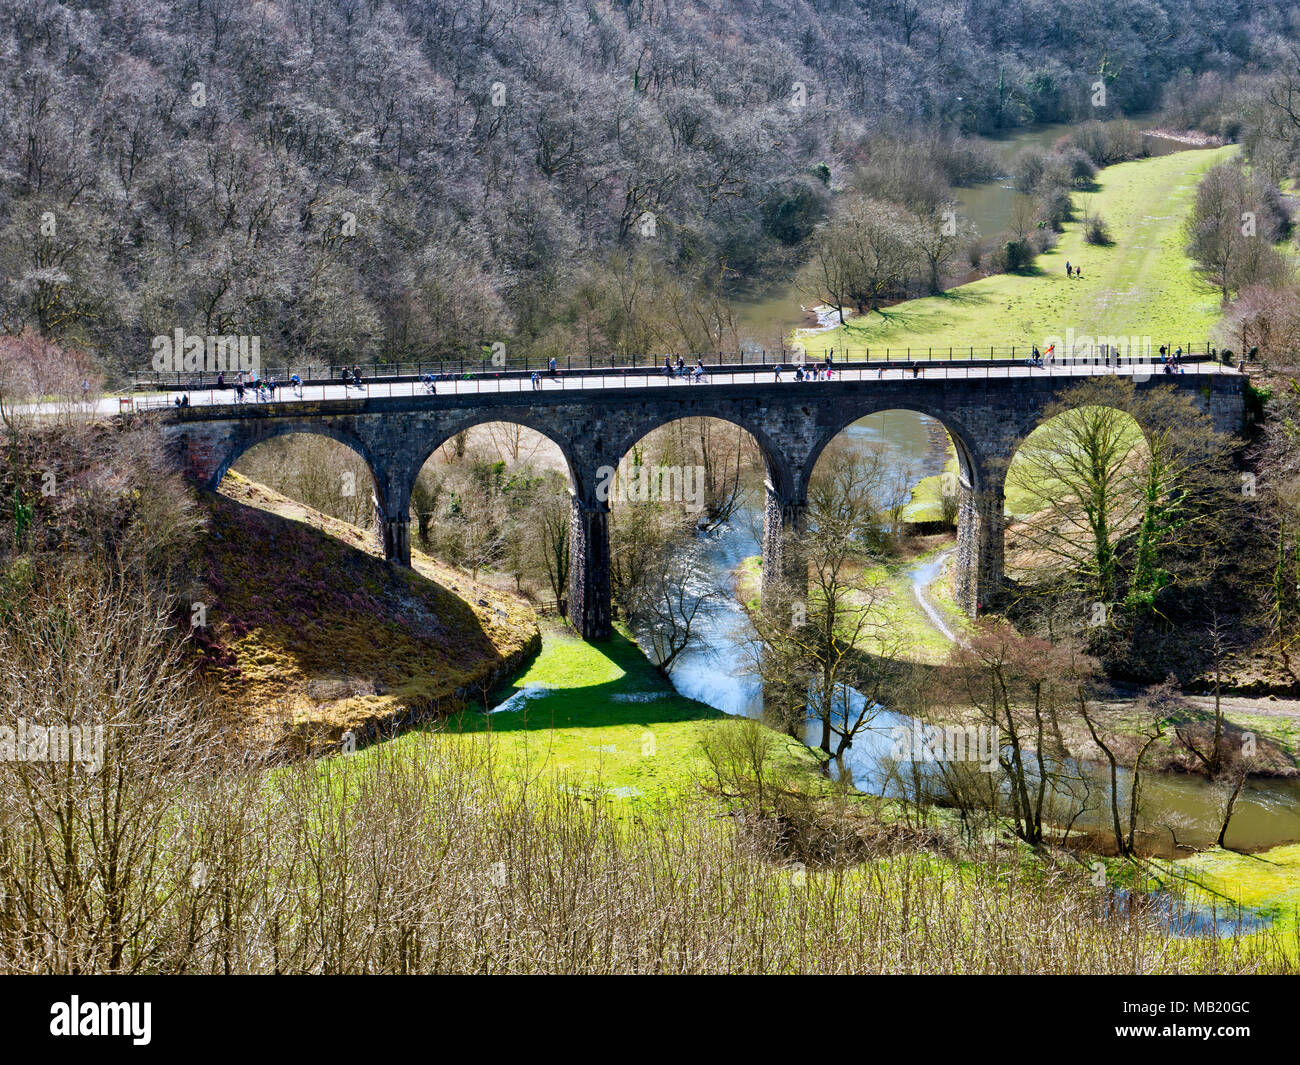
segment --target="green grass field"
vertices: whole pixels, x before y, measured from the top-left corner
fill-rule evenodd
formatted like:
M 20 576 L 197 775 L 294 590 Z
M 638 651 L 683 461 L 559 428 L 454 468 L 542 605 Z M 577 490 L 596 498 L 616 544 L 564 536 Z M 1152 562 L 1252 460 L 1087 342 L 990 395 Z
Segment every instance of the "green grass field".
M 635 642 L 620 631 L 603 643 L 587 643 L 555 624 L 544 629 L 542 650 L 513 684 L 492 696 L 494 706 L 519 692 L 530 691 L 532 696 L 518 701 L 514 709 L 488 714 L 471 708 L 447 719 L 438 729 L 450 738 L 479 741 L 489 737 L 508 772 L 533 776 L 561 775 L 578 786 L 600 786 L 616 798 L 652 802 L 670 799 L 684 788 L 693 788 L 707 768 L 701 745 L 712 730 L 734 727 L 737 720 L 706 705 L 678 695 L 649 662 Z M 818 786 L 818 756 L 794 740 L 777 733 L 780 763 L 804 771 L 810 786 Z M 409 741 L 400 736 L 389 742 L 399 745 Z
M 1225 897 L 1249 910 L 1270 917 L 1279 931 L 1296 931 L 1300 912 L 1300 843 L 1276 847 L 1258 854 L 1245 854 L 1214 848 L 1175 862 L 1154 862 L 1169 881 L 1175 880 L 1188 887 L 1190 897 L 1207 906 L 1217 905 L 1222 911 Z
M 1185 253 L 1181 228 L 1199 179 L 1206 169 L 1231 157 L 1238 149 L 1231 147 L 1190 151 L 1114 165 L 1099 172 L 1097 191 L 1075 194 L 1076 207 L 1087 207 L 1107 221 L 1115 244 L 1105 248 L 1085 244 L 1079 222 L 1068 223 L 1057 246 L 1039 257 L 1029 272 L 991 276 L 931 297 L 912 300 L 861 317 L 831 331 L 795 337 L 813 356 L 832 346 L 843 357 L 860 358 L 865 347 L 872 355 L 902 357 L 909 347 L 914 357 L 930 351 L 946 356 L 951 346 L 957 355 L 1014 345 L 1028 354 L 1031 345 L 1072 328 L 1079 335 L 1151 336 L 1153 345 L 1203 343 L 1219 316 L 1218 294 L 1198 280 Z M 1080 280 L 1065 278 L 1065 261 L 1083 267 Z

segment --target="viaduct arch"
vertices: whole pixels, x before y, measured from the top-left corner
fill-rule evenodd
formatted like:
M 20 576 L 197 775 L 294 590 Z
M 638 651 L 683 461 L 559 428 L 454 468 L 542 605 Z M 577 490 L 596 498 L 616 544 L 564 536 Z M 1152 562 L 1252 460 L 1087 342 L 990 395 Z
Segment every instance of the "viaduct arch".
M 790 545 L 806 525 L 808 483 L 818 457 L 833 438 L 859 418 L 891 409 L 916 410 L 941 422 L 956 445 L 960 467 L 957 570 L 959 605 L 972 614 L 996 603 L 1003 586 L 1003 519 L 1006 470 L 1017 448 L 1078 378 L 1051 376 L 981 378 L 841 380 L 805 384 L 737 382 L 684 387 L 583 388 L 548 391 L 444 394 L 170 408 L 159 412 L 162 435 L 178 466 L 200 485 L 214 490 L 235 458 L 253 445 L 286 433 L 317 433 L 345 443 L 366 461 L 373 475 L 378 535 L 385 559 L 410 565 L 410 493 L 425 459 L 457 432 L 488 421 L 512 422 L 531 428 L 556 443 L 568 464 L 572 499 L 569 621 L 584 638 L 599 639 L 610 634 L 609 500 L 601 495 L 601 468 L 615 468 L 635 443 L 652 430 L 682 418 L 712 417 L 740 426 L 758 441 L 766 466 L 762 587 L 799 579 L 800 561 Z M 1135 382 L 1137 388 L 1172 387 L 1190 393 L 1222 432 L 1240 433 L 1244 413 L 1243 378 L 1235 374 L 1159 375 Z

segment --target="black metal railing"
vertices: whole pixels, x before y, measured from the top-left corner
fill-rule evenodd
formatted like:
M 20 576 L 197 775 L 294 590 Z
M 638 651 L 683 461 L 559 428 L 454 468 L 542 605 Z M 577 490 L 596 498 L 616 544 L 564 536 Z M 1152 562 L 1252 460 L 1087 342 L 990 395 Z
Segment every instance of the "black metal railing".
M 789 366 L 829 363 L 837 368 L 885 365 L 944 364 L 976 365 L 1029 359 L 1035 345 L 932 347 L 815 347 L 681 354 L 682 364 L 688 372 L 699 361 L 712 371 L 730 372 Z M 550 359 L 508 360 L 499 366 L 490 359 L 394 361 L 346 364 L 361 371 L 362 382 L 417 380 L 429 374 L 443 380 L 477 377 L 509 379 L 550 372 Z M 653 355 L 610 355 L 600 364 L 589 358 L 556 360 L 555 369 L 569 375 L 589 376 L 621 372 L 664 372 L 664 353 Z M 342 385 L 345 365 L 306 359 L 256 368 L 256 376 L 284 386 L 295 373 L 304 386 Z M 131 386 L 134 391 L 202 390 L 218 387 L 218 371 L 214 370 L 141 371 L 132 375 Z M 1196 345 L 1169 343 L 1162 345 L 1170 354 L 1178 351 L 1187 362 L 1219 358 L 1219 351 L 1208 341 Z M 1088 356 L 1069 356 L 1058 350 L 1054 358 L 1089 358 L 1096 361 L 1103 357 L 1094 351 Z M 238 369 L 224 371 L 224 385 L 234 385 Z M 1160 345 L 1152 345 L 1152 358 L 1158 362 Z M 679 355 L 668 355 L 670 367 L 676 368 Z M 1120 358 L 1128 358 L 1120 348 Z

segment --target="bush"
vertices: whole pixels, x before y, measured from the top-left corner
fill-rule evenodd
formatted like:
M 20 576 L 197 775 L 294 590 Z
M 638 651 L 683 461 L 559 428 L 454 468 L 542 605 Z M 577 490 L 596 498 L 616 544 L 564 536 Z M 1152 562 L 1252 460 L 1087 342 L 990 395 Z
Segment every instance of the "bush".
M 1049 159 L 1048 153 L 1039 148 L 1031 147 L 1018 152 L 1011 164 L 1012 185 L 1019 191 L 1026 194 L 1031 194 L 1037 189 L 1047 172 Z
M 1058 233 L 1041 221 L 1038 227 L 1028 238 L 1035 255 L 1041 254 L 1055 247 L 1058 242 Z
M 1063 227 L 1064 223 L 1072 220 L 1074 213 L 1074 205 L 1068 190 L 1060 187 L 1054 187 L 1042 195 L 1040 202 L 1040 214 L 1043 219 L 1053 230 L 1060 231 Z
M 1088 154 L 1075 147 L 1069 147 L 1059 154 L 1062 168 L 1069 180 L 1075 187 L 1084 188 L 1090 186 L 1095 176 L 1097 168 Z
M 1106 222 L 1098 215 L 1089 214 L 1084 220 L 1084 239 L 1088 244 L 1100 246 L 1108 246 L 1114 243 Z
M 1028 240 L 1019 239 L 1007 240 L 1001 250 L 1001 266 L 1007 272 L 1017 272 L 1026 268 L 1032 263 L 1034 256 L 1033 248 Z
M 1094 164 L 1099 167 L 1130 159 L 1139 158 L 1147 153 L 1140 131 L 1134 124 L 1128 122 L 1105 125 L 1097 121 L 1084 122 L 1063 141 L 1063 150 L 1075 149 L 1084 152 Z

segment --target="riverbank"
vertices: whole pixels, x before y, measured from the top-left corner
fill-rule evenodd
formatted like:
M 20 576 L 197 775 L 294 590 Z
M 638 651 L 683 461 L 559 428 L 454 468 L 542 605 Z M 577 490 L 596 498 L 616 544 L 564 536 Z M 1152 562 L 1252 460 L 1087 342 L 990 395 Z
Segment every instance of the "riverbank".
M 957 607 L 951 592 L 949 563 L 953 540 L 951 534 L 904 538 L 897 556 L 882 560 L 860 573 L 861 579 L 879 588 L 875 607 L 880 620 L 862 640 L 860 650 L 868 654 L 895 653 L 901 645 L 903 659 L 925 665 L 940 665 L 946 658 L 951 645 L 951 633 L 965 631 L 969 621 Z M 761 585 L 761 556 L 747 556 L 731 574 L 733 595 L 748 609 L 757 609 Z
M 489 745 L 494 760 L 505 776 L 534 789 L 554 777 L 592 801 L 609 801 L 620 820 L 686 808 L 707 795 L 708 768 L 702 746 L 717 729 L 740 727 L 742 721 L 677 694 L 650 664 L 636 643 L 621 631 L 605 645 L 585 644 L 556 622 L 543 625 L 543 650 L 514 682 L 493 695 L 494 713 L 466 710 L 437 728 L 399 736 L 388 744 L 399 754 L 408 745 L 414 755 L 431 731 L 449 741 Z M 1163 899 L 1171 888 L 1184 893 L 1191 910 L 1176 912 L 1182 934 L 1232 933 L 1235 913 L 1247 914 L 1248 944 L 1281 933 L 1284 940 L 1294 927 L 1294 901 L 1300 886 L 1300 845 L 1286 845 L 1250 857 L 1215 848 L 1174 861 L 1144 859 L 1142 888 Z M 811 795 L 830 794 L 817 754 L 787 736 L 765 729 L 775 744 L 776 764 Z M 937 853 L 922 845 L 914 856 L 940 878 L 960 874 L 961 869 L 983 869 L 988 856 L 957 861 L 943 856 L 941 844 Z M 864 815 L 883 824 L 911 825 L 917 816 L 894 800 L 881 801 L 863 793 L 860 800 Z M 985 841 L 1034 876 L 1042 874 L 1044 858 L 998 832 Z M 954 813 L 933 807 L 925 819 L 935 840 L 956 839 L 959 827 Z M 1135 869 L 1129 863 L 1113 859 L 1107 863 L 1110 884 L 1125 889 L 1135 884 Z M 850 883 L 872 875 L 874 861 L 868 860 L 847 870 Z M 1215 913 L 1221 924 L 1208 926 L 1206 915 Z M 921 557 L 942 557 L 942 547 Z

